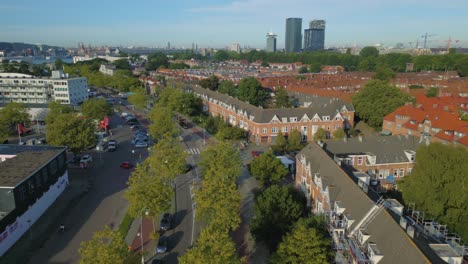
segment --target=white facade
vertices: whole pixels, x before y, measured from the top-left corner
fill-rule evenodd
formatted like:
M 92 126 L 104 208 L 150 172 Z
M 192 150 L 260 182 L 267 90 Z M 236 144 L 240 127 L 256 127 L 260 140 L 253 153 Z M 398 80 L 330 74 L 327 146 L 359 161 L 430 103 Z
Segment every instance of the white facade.
M 116 69 L 114 65 L 106 64 L 108 65 L 104 64 L 101 64 L 99 71 L 104 74 L 112 76 L 114 74 L 115 70 Z
M 86 78 L 82 77 L 76 78 L 70 78 L 58 70 L 57 72 L 53 72 L 53 76 L 58 78 L 38 78 L 29 75 L 12 73 L 0 73 L 0 103 L 4 103 L 15 102 L 31 104 L 46 104 L 53 100 L 58 101 L 63 104 L 67 104 L 76 105 L 81 103 L 88 98 L 88 87 Z
M 42 195 L 30 208 L 21 215 L 17 217 L 16 221 L 11 224 L 7 226 L 4 232 L 0 234 L 0 256 L 2 256 L 23 234 L 29 230 L 29 229 L 50 206 L 64 190 L 69 183 L 68 176 L 68 172 L 67 171 L 60 177 L 59 177 L 56 183 L 50 186 L 49 190 Z

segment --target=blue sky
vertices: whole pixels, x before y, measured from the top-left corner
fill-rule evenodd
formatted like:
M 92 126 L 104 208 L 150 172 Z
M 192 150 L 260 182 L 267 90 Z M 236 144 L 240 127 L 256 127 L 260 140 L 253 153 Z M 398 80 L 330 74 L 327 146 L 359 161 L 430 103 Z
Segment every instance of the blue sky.
M 74 47 L 79 42 L 94 45 L 108 45 L 164 47 L 169 40 L 172 46 L 191 47 L 191 43 L 197 43 L 199 47 L 210 47 L 219 48 L 228 46 L 232 43 L 258 48 L 265 48 L 266 33 L 271 30 L 278 35 L 278 47 L 284 47 L 285 19 L 289 17 L 299 17 L 303 19 L 303 29 L 308 26 L 309 19 L 325 19 L 327 23 L 325 46 L 371 45 L 378 43 L 391 46 L 398 42 L 415 45 L 416 40 L 426 32 L 437 35 L 429 39 L 431 46 L 445 46 L 445 41 L 450 37 L 454 40 L 460 40 L 455 46 L 468 46 L 468 0 L 439 1 L 431 0 L 258 0 L 138 0 L 129 1 L 117 0 L 83 0 L 75 1 L 41 0 L 0 0 L 0 41 L 38 43 Z

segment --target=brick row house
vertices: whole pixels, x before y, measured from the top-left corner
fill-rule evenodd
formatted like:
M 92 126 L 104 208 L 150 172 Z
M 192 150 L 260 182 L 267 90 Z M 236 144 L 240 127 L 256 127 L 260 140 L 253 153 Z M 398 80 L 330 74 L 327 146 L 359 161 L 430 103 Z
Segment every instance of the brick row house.
M 225 121 L 234 126 L 242 128 L 248 132 L 250 141 L 258 144 L 262 143 L 266 144 L 273 143 L 280 132 L 287 137 L 288 133 L 295 129 L 301 133 L 303 141 L 312 141 L 314 135 L 320 127 L 332 135 L 334 131 L 341 128 L 346 129 L 353 126 L 354 114 L 354 109 L 352 105 L 336 98 L 313 97 L 307 107 L 291 108 L 280 108 L 264 109 L 242 101 L 228 95 L 209 90 L 197 86 L 192 88 L 193 93 L 203 100 L 203 110 L 213 116 L 221 116 Z
M 430 255 L 425 251 L 426 255 L 412 242 L 405 232 L 406 226 L 402 228 L 398 223 L 398 219 L 402 218 L 402 206 L 397 201 L 380 199 L 375 202 L 360 188 L 320 146 L 315 143 L 310 143 L 296 155 L 296 168 L 295 185 L 306 197 L 308 205 L 314 214 L 321 215 L 325 218 L 328 230 L 331 236 L 332 246 L 335 251 L 335 263 L 372 263 L 376 264 L 395 263 L 441 263 L 434 254 Z
M 417 105 L 404 105 L 383 118 L 383 131 L 397 135 L 412 135 L 427 138 L 433 141 L 447 143 L 454 143 L 468 146 L 468 122 L 460 120 L 460 112 L 468 113 L 468 97 L 454 96 L 431 98 L 422 95 L 417 97 Z
M 416 151 L 419 145 L 428 143 L 420 138 L 408 135 L 406 136 L 373 136 L 365 137 L 361 136 L 340 141 L 328 140 L 323 146 L 326 152 L 338 163 L 344 167 L 356 172 L 363 172 L 370 176 L 370 180 L 378 180 L 383 187 L 390 187 L 398 180 L 411 173 L 415 163 L 416 155 Z

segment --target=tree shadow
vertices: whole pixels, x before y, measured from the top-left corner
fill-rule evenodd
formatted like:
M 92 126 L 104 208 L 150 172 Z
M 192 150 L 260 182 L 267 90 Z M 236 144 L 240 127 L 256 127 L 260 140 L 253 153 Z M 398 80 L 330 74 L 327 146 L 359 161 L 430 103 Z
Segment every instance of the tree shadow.
M 187 210 L 185 209 L 181 210 L 180 210 L 175 213 L 173 219 L 173 224 L 172 228 L 174 228 L 178 226 L 182 221 L 183 219 L 187 214 Z

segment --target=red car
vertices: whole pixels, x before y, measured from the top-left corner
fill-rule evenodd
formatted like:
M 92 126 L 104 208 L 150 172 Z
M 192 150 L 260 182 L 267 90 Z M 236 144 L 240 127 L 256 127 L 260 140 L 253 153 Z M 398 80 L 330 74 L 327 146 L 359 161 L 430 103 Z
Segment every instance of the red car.
M 129 169 L 133 167 L 133 165 L 129 162 L 123 162 L 120 164 L 120 168 Z

